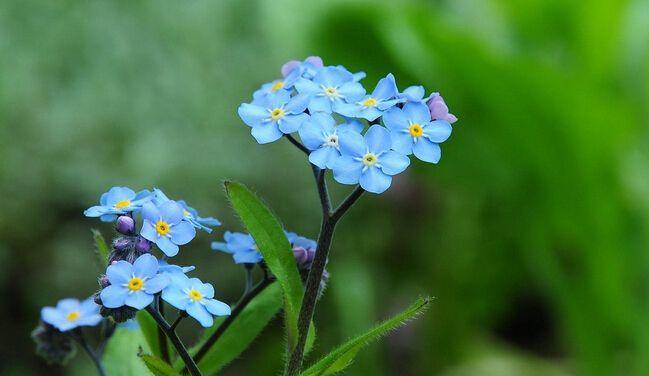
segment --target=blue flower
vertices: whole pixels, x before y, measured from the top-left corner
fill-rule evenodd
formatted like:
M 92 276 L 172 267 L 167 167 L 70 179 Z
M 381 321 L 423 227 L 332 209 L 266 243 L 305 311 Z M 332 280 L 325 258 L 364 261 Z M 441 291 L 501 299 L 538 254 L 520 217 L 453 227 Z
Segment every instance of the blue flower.
M 141 236 L 150 241 L 155 243 L 167 256 L 172 257 L 176 255 L 179 250 L 178 246 L 186 244 L 194 238 L 196 234 L 195 228 L 188 222 L 184 220 L 183 207 L 175 201 L 170 200 L 157 206 L 153 203 L 149 202 L 144 205 L 142 209 L 143 226 L 140 232 Z
M 425 94 L 425 90 L 423 86 L 411 86 L 407 88 L 401 93 L 399 93 L 398 97 L 410 102 L 426 102 L 432 97 L 432 93 L 429 97 L 424 98 Z
M 174 306 L 177 309 L 185 311 L 199 322 L 204 327 L 211 327 L 213 324 L 213 315 L 218 316 L 225 316 L 230 315 L 231 311 L 228 305 L 218 300 L 214 299 L 214 289 L 212 285 L 208 283 L 203 283 L 197 278 L 189 278 L 183 275 L 178 275 L 169 286 L 164 289 L 161 296 L 163 300 Z
M 306 147 L 312 151 L 309 156 L 309 161 L 315 165 L 322 169 L 332 167 L 334 161 L 340 156 L 339 145 L 339 137 L 345 137 L 345 132 L 360 132 L 364 126 L 359 122 L 355 121 L 337 126 L 335 120 L 331 115 L 324 113 L 314 113 L 309 120 L 305 122 L 299 131 L 300 138 Z
M 191 224 L 197 229 L 201 229 L 210 233 L 214 230 L 210 226 L 214 227 L 222 225 L 219 220 L 213 217 L 200 217 L 196 209 L 191 207 L 183 200 L 179 200 L 176 202 L 183 207 L 183 219 Z M 160 189 L 154 188 L 153 195 L 153 202 L 158 206 L 170 200 Z
M 142 190 L 136 194 L 133 190 L 127 187 L 112 187 L 109 191 L 101 195 L 100 200 L 100 205 L 91 207 L 85 210 L 84 213 L 87 217 L 99 217 L 102 221 L 107 222 L 114 221 L 118 215 L 139 210 L 143 204 L 151 199 L 151 193 L 147 190 Z
M 171 275 L 178 274 L 185 274 L 194 270 L 195 270 L 195 266 L 180 266 L 168 263 L 167 261 L 160 259 L 158 262 L 158 274 L 167 274 Z
M 336 67 L 325 67 L 316 74 L 312 81 L 305 79 L 298 80 L 295 84 L 297 91 L 310 97 L 310 101 L 308 105 L 310 113 L 321 112 L 332 113 L 338 104 L 344 103 L 344 101 L 353 102 L 362 98 L 365 93 L 365 89 L 358 82 L 354 81 L 354 76 L 344 68 Z
M 284 135 L 297 131 L 305 120 L 310 116 L 304 113 L 309 100 L 308 96 L 298 95 L 291 98 L 289 91 L 281 89 L 276 92 L 268 95 L 251 104 L 245 103 L 241 104 L 238 110 L 238 114 L 245 123 L 252 128 L 251 133 L 258 143 L 263 144 L 275 141 Z
M 335 111 L 340 114 L 348 117 L 363 118 L 369 121 L 373 121 L 382 115 L 384 111 L 404 100 L 397 98 L 398 92 L 395 80 L 393 74 L 388 74 L 386 77 L 380 80 L 371 95 L 368 95 L 358 99 L 350 100 L 346 100 L 346 103 L 340 103 L 335 107 Z
M 99 312 L 101 307 L 95 303 L 92 297 L 81 302 L 77 299 L 70 298 L 61 300 L 57 303 L 56 307 L 44 307 L 41 311 L 41 317 L 42 321 L 55 327 L 60 331 L 63 332 L 82 326 L 95 326 L 103 319 Z
M 142 309 L 147 306 L 153 301 L 154 295 L 166 287 L 170 282 L 170 278 L 166 275 L 157 273 L 159 268 L 157 259 L 150 254 L 145 254 L 136 259 L 133 265 L 123 260 L 118 261 L 108 266 L 106 273 L 110 285 L 104 288 L 100 293 L 100 298 L 103 305 L 107 308 L 118 308 L 125 305 L 137 309 Z
M 251 235 L 242 233 L 225 231 L 224 238 L 225 242 L 212 242 L 211 247 L 214 250 L 219 250 L 233 255 L 233 258 L 236 264 L 245 263 L 259 263 L 263 258 L 254 240 Z
M 302 70 L 296 69 L 290 73 L 282 79 L 279 79 L 262 85 L 260 89 L 256 90 L 253 94 L 253 104 L 263 103 L 263 99 L 268 95 L 276 92 L 282 89 L 287 90 L 292 89 L 295 84 L 301 77 Z
M 286 77 L 290 76 L 293 72 L 297 71 L 300 77 L 304 77 L 309 79 L 313 78 L 318 71 L 324 66 L 322 59 L 318 56 L 309 56 L 302 62 L 296 60 L 292 60 L 284 64 L 281 69 L 282 76 Z
M 395 151 L 390 150 L 391 146 L 390 131 L 378 125 L 372 125 L 364 136 L 353 132 L 348 132 L 339 141 L 342 156 L 337 159 L 333 166 L 334 179 L 343 184 L 358 184 L 368 192 L 381 193 L 391 186 L 392 176 L 405 170 L 410 162 L 408 157 Z
M 452 129 L 451 125 L 445 120 L 439 120 L 431 121 L 431 114 L 427 105 L 422 102 L 408 102 L 400 109 L 396 107 L 389 110 L 383 117 L 383 121 L 390 131 L 390 135 L 392 140 L 392 148 L 398 152 L 407 155 L 413 154 L 418 158 L 423 161 L 434 163 L 440 162 L 441 154 L 441 147 L 438 145 L 448 139 L 451 133 Z

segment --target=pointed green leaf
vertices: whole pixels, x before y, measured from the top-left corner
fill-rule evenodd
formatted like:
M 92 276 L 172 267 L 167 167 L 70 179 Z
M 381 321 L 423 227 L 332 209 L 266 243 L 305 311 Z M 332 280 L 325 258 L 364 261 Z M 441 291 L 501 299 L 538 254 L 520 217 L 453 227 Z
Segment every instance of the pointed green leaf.
M 107 265 L 108 257 L 110 250 L 103 236 L 99 230 L 95 229 L 91 229 L 93 236 L 95 248 L 100 264 L 102 268 Z
M 277 279 L 284 294 L 284 307 L 286 320 L 287 336 L 289 347 L 293 348 L 297 341 L 297 321 L 302 299 L 303 289 L 296 263 L 289 243 L 281 224 L 266 205 L 253 193 L 243 185 L 235 182 L 225 182 L 226 192 L 233 207 L 254 239 L 267 265 Z
M 167 363 L 161 359 L 155 356 L 146 354 L 141 354 L 140 357 L 148 369 L 153 375 L 158 376 L 180 376 L 180 374 Z
M 142 351 L 149 352 L 150 350 L 140 329 L 135 329 L 123 327 L 118 327 L 115 332 L 111 337 L 107 345 L 102 359 L 104 364 L 107 376 L 145 376 L 151 374 L 145 365 L 137 355 Z
M 365 333 L 353 339 L 342 345 L 327 355 L 315 364 L 303 372 L 300 376 L 323 376 L 332 375 L 342 371 L 352 362 L 359 350 L 391 331 L 407 322 L 423 312 L 426 308 L 430 300 L 429 298 L 420 298 L 416 302 L 403 312 L 381 323 Z
M 140 327 L 140 329 L 152 353 L 156 356 L 160 357 L 161 353 L 159 344 L 158 339 L 158 328 L 157 324 L 150 314 L 143 310 L 137 312 L 136 319 Z
M 240 355 L 247 348 L 278 312 L 282 306 L 282 294 L 281 287 L 277 284 L 273 283 L 265 289 L 247 305 L 198 364 L 203 374 L 214 374 Z M 205 330 L 198 343 L 189 349 L 191 356 L 195 355 L 208 338 L 213 334 L 225 318 L 216 318 L 213 326 Z M 175 369 L 182 369 L 184 365 L 178 358 L 174 365 Z

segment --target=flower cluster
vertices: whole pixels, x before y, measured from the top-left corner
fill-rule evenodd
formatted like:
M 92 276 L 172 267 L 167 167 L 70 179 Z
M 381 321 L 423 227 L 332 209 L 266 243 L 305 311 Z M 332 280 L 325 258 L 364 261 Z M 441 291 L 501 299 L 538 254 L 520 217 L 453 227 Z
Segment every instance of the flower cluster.
M 244 123 L 251 127 L 251 133 L 258 143 L 263 144 L 275 141 L 283 136 L 298 133 L 303 144 L 309 151 L 309 161 L 320 169 L 332 169 L 335 180 L 343 184 L 358 184 L 367 191 L 380 194 L 389 188 L 393 176 L 404 171 L 410 164 L 409 154 L 425 162 L 438 163 L 441 157 L 440 144 L 450 137 L 452 125 L 458 119 L 449 110 L 439 93 L 433 93 L 426 98 L 423 86 L 410 86 L 400 93 L 392 73 L 381 79 L 370 93 L 358 82 L 365 77 L 364 73 L 352 73 L 342 66 L 325 66 L 319 57 L 309 57 L 304 62 L 290 61 L 281 68 L 282 78 L 266 84 L 253 94 L 253 102 L 241 104 L 237 112 Z

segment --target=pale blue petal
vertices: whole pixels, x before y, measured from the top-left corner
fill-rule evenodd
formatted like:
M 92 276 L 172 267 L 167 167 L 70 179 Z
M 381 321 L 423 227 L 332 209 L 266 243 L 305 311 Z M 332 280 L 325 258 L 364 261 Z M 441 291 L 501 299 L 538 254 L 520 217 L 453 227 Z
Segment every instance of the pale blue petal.
M 303 79 L 299 79 L 294 85 L 299 94 L 307 94 L 311 95 L 321 91 L 321 90 L 319 86 L 319 85 L 309 80 Z
M 345 155 L 357 157 L 362 157 L 366 152 L 366 147 L 365 140 L 361 134 L 355 132 L 347 131 L 345 132 L 340 132 L 339 135 L 339 141 L 338 139 L 340 150 L 342 155 Z
M 196 230 L 190 223 L 186 222 L 181 222 L 171 227 L 170 232 L 172 242 L 178 245 L 182 245 L 186 244 L 193 239 L 196 235 Z
M 410 101 L 421 101 L 423 98 L 425 94 L 425 90 L 423 86 L 411 86 L 407 88 L 401 94 L 401 95 Z
M 347 102 L 353 102 L 358 101 L 364 97 L 366 92 L 362 85 L 357 82 L 348 82 L 341 86 L 337 91 L 344 96 Z
M 273 93 L 269 93 L 266 98 L 269 109 L 273 109 L 283 107 L 290 99 L 290 91 L 284 89 L 280 89 Z
M 124 284 L 128 282 L 132 276 L 133 266 L 126 261 L 120 260 L 115 263 L 110 265 L 106 270 L 106 274 L 111 284 L 115 284 L 119 285 Z
M 216 250 L 222 251 L 228 253 L 234 253 L 228 249 L 227 244 L 228 243 L 221 242 L 217 242 L 215 241 L 211 243 L 211 249 Z
M 168 237 L 164 236 L 162 237 L 158 237 L 155 241 L 156 245 L 160 248 L 160 250 L 168 256 L 171 257 L 175 256 L 178 253 L 179 249 L 178 245 L 174 244 Z
M 331 168 L 332 163 L 340 156 L 339 152 L 335 148 L 327 146 L 324 146 L 316 150 L 311 153 L 308 158 L 311 163 L 317 166 L 322 169 L 327 168 Z
M 140 233 L 141 236 L 150 241 L 154 242 L 158 239 L 158 235 L 156 231 L 152 222 L 148 220 L 144 220 L 144 222 L 141 230 Z
M 438 163 L 441 158 L 441 149 L 439 145 L 421 136 L 413 146 L 413 152 L 416 157 L 421 160 L 427 162 L 434 163 Z
M 379 160 L 381 167 L 381 169 L 385 174 L 392 175 L 398 174 L 402 172 L 408 167 L 410 163 L 410 159 L 406 156 L 400 153 L 393 151 L 388 151 L 380 156 Z
M 134 261 L 132 269 L 134 275 L 141 278 L 150 278 L 156 275 L 158 270 L 158 261 L 153 255 L 149 254 L 143 254 Z
M 319 112 L 323 112 L 328 114 L 332 112 L 332 101 L 328 97 L 324 96 L 312 96 L 310 102 L 308 106 L 310 113 L 314 114 Z
M 159 292 L 165 288 L 171 282 L 170 277 L 164 274 L 160 274 L 150 279 L 145 281 L 144 287 L 144 291 L 149 294 L 154 294 Z
M 342 184 L 357 184 L 361 175 L 363 167 L 362 162 L 354 160 L 352 156 L 342 156 L 337 158 L 332 167 L 334 175 L 335 180 Z
M 125 303 L 126 298 L 128 294 L 128 291 L 125 287 L 113 284 L 111 284 L 103 289 L 100 293 L 100 298 L 103 305 L 108 308 L 115 308 L 122 307 Z
M 41 311 L 41 319 L 48 324 L 56 326 L 65 319 L 64 314 L 60 311 L 52 307 L 44 307 Z
M 377 154 L 384 152 L 390 149 L 392 144 L 390 136 L 390 132 L 385 128 L 377 124 L 370 126 L 364 137 L 366 145 L 370 152 Z
M 99 305 L 94 302 L 94 298 L 90 297 L 82 302 L 81 303 L 79 307 L 80 312 L 84 315 L 90 315 L 99 313 L 100 307 Z
M 407 102 L 404 106 L 402 111 L 406 119 L 413 123 L 417 123 L 421 125 L 426 124 L 431 121 L 431 116 L 430 111 L 427 105 L 423 103 L 419 102 Z
M 387 111 L 383 115 L 383 121 L 387 128 L 394 132 L 398 132 L 404 129 L 408 129 L 409 125 L 408 119 L 401 109 L 394 107 Z
M 359 180 L 360 186 L 364 189 L 369 192 L 378 194 L 383 192 L 389 188 L 391 183 L 392 177 L 382 172 L 376 167 L 370 167 L 362 174 Z
M 313 150 L 318 149 L 323 143 L 323 131 L 321 125 L 315 121 L 316 115 L 320 114 L 314 114 L 309 121 L 306 121 L 298 131 L 298 133 L 302 142 L 308 149 Z
M 204 299 L 203 303 L 208 312 L 216 316 L 227 316 L 231 314 L 231 310 L 230 306 L 222 302 L 215 299 Z
M 116 220 L 117 219 L 117 215 L 111 214 L 105 214 L 107 215 L 102 215 L 100 218 L 101 221 L 106 222 L 111 222 Z
M 269 114 L 267 109 L 261 106 L 256 105 L 252 104 L 242 103 L 238 109 L 238 113 L 240 117 L 248 126 L 253 127 L 258 125 L 262 123 L 264 119 L 268 118 Z
M 358 112 L 357 117 L 363 118 L 369 121 L 373 121 L 382 116 L 383 112 L 377 108 L 376 107 L 362 108 L 358 107 L 360 108 Z M 378 106 L 382 105 L 380 104 L 380 102 Z
M 335 67 L 330 66 L 322 69 L 318 72 L 314 78 L 314 82 L 324 85 L 326 87 L 339 87 L 345 83 L 353 80 L 353 75 L 345 70 Z
M 182 221 L 184 217 L 184 209 L 181 205 L 174 201 L 171 200 L 166 202 L 159 206 L 160 215 L 164 221 L 171 225 L 174 225 Z
M 182 287 L 174 286 L 169 286 L 163 290 L 161 295 L 162 299 L 176 308 L 180 310 L 185 310 L 190 300 L 187 294 L 184 292 Z
M 95 313 L 93 314 L 82 315 L 73 323 L 79 326 L 94 326 L 98 324 L 102 321 L 103 317 L 99 314 Z
M 389 109 L 393 107 L 397 104 L 402 102 L 403 101 L 398 99 L 395 99 L 391 100 L 379 101 L 379 102 L 376 107 L 379 110 L 384 111 Z
M 141 213 L 143 220 L 148 220 L 152 222 L 152 223 L 156 223 L 160 218 L 161 217 L 160 212 L 156 206 L 153 202 L 148 202 L 143 205 Z
M 112 187 L 107 193 L 105 198 L 107 206 L 113 206 L 120 201 L 127 200 L 131 201 L 137 194 L 131 189 L 127 187 Z
M 143 291 L 139 290 L 131 293 L 127 293 L 125 300 L 125 305 L 135 308 L 139 310 L 144 308 L 153 302 L 153 295 L 150 295 Z
M 259 252 L 255 251 L 240 251 L 242 252 L 238 252 L 234 253 L 233 258 L 235 262 L 235 263 L 239 264 L 244 263 L 256 263 L 260 262 L 263 258 L 263 257 Z
M 432 142 L 436 143 L 440 143 L 446 141 L 450 137 L 452 130 L 452 126 L 447 121 L 443 120 L 437 120 L 432 122 L 424 128 L 424 136 L 431 140 Z
M 88 217 L 99 217 L 105 214 L 110 211 L 109 209 L 104 206 L 94 206 L 89 208 L 84 211 L 84 215 Z
M 194 318 L 204 327 L 211 327 L 213 324 L 213 319 L 212 315 L 208 312 L 204 306 L 196 302 L 192 302 L 187 305 L 186 310 L 187 313 Z
M 208 283 L 203 283 L 199 280 L 197 281 L 199 282 L 194 284 L 194 288 L 198 291 L 206 298 L 213 298 L 214 296 L 214 289 L 212 285 Z
M 283 136 L 283 134 L 280 130 L 278 126 L 275 122 L 269 122 L 253 127 L 251 131 L 252 136 L 254 137 L 259 144 L 264 144 L 272 142 L 277 140 Z
M 58 302 L 56 307 L 57 309 L 65 312 L 69 312 L 77 310 L 80 308 L 80 304 L 79 300 L 72 298 L 65 298 L 67 299 L 63 299 Z
M 285 115 L 279 123 L 279 129 L 285 134 L 289 134 L 298 131 L 302 124 L 309 119 L 309 115 L 305 114 L 306 113 L 302 113 L 297 115 Z
M 407 155 L 412 154 L 413 138 L 409 133 L 401 132 L 395 130 L 390 133 L 392 144 L 392 149 L 402 154 Z
M 351 131 L 359 133 L 364 129 L 364 124 L 360 121 L 356 119 L 345 119 L 347 123 L 340 124 L 337 128 L 338 131 Z
M 396 97 L 398 94 L 398 92 L 393 74 L 388 74 L 387 76 L 379 81 L 371 96 L 378 100 L 384 100 Z
M 292 98 L 285 106 L 285 111 L 290 114 L 298 114 L 304 112 L 310 100 L 310 96 L 305 94 L 298 94 Z
M 333 111 L 347 117 L 359 117 L 360 110 L 360 106 L 355 103 L 347 103 L 340 101 L 335 101 L 333 107 Z

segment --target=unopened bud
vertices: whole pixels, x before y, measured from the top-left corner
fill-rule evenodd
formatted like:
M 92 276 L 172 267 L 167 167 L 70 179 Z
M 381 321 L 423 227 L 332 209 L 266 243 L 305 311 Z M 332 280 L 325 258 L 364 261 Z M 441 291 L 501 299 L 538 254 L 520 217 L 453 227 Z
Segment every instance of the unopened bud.
M 130 235 L 134 233 L 135 227 L 135 221 L 129 216 L 123 215 L 119 217 L 118 218 L 116 222 L 116 230 L 120 233 L 126 235 Z
M 150 251 L 151 247 L 151 243 L 146 239 L 142 237 L 138 237 L 137 242 L 136 240 L 135 248 L 138 252 L 145 253 Z

